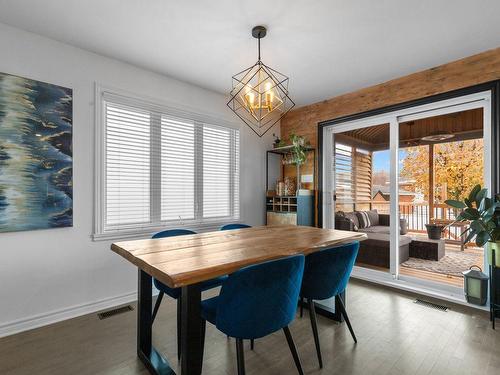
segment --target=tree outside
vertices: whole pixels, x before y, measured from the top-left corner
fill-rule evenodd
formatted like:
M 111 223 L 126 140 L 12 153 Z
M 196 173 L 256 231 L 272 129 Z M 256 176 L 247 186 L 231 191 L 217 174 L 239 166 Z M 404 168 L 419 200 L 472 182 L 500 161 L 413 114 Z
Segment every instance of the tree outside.
M 482 184 L 484 175 L 483 152 L 483 139 L 478 139 L 434 144 L 434 176 L 435 184 L 434 189 L 435 203 L 442 203 L 447 199 L 463 200 L 471 189 L 477 184 Z M 404 188 L 417 192 L 422 193 L 427 201 L 429 196 L 429 145 L 408 147 L 400 155 L 400 178 L 416 181 L 413 186 Z

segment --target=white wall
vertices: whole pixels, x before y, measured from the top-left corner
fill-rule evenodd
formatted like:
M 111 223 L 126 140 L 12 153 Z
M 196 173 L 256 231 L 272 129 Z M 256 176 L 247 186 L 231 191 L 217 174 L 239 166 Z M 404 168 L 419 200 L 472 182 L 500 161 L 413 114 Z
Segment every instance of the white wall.
M 92 242 L 91 237 L 93 224 L 94 134 L 94 84 L 97 82 L 163 101 L 182 104 L 187 103 L 198 110 L 238 123 L 235 117 L 226 106 L 227 99 L 222 95 L 64 44 L 24 31 L 0 24 L 0 71 L 71 88 L 74 96 L 73 110 L 74 186 L 74 226 L 70 228 L 11 233 L 0 233 L 0 336 L 136 299 L 136 268 L 109 250 L 110 242 Z M 265 149 L 272 143 L 271 135 L 261 140 L 243 125 L 241 129 L 241 207 L 242 221 L 254 225 L 263 224 L 264 218 L 265 163 Z M 271 133 L 279 131 L 277 126 Z

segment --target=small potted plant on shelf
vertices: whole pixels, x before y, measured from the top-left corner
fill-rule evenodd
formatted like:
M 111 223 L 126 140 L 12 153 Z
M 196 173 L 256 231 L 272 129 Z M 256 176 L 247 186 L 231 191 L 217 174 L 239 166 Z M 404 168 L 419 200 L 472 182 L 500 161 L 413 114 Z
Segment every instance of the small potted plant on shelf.
M 274 139 L 273 146 L 275 148 L 277 148 L 285 146 L 285 142 L 277 136 L 274 133 L 273 135 Z
M 460 222 L 467 221 L 471 223 L 466 230 L 467 236 L 464 243 L 467 243 L 475 237 L 475 244 L 480 247 L 487 245 L 488 261 L 492 265 L 492 251 L 495 250 L 495 263 L 497 267 L 500 266 L 500 194 L 492 198 L 487 197 L 487 189 L 477 184 L 472 190 L 467 198 L 462 201 L 454 200 L 446 200 L 445 203 L 450 206 L 462 210 L 455 220 Z

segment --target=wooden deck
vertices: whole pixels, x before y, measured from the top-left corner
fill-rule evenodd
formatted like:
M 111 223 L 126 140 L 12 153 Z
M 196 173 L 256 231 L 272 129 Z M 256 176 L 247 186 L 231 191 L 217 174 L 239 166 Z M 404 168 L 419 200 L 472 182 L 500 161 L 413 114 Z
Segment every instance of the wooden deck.
M 429 281 L 441 283 L 454 286 L 461 288 L 463 287 L 463 277 L 448 275 L 436 272 L 431 272 L 419 269 L 416 269 L 400 266 L 400 275 L 413 277 Z M 481 261 L 479 266 L 483 267 L 483 251 L 481 248 L 473 247 L 466 247 L 463 253 L 466 254 L 475 254 Z M 446 244 L 445 253 L 452 252 L 460 252 L 460 245 L 450 244 Z M 364 264 L 356 264 L 360 266 L 385 272 L 388 272 L 388 269 Z
M 400 267 L 400 275 L 409 276 L 425 280 L 442 283 L 459 287 L 463 287 L 463 278 L 461 277 L 446 275 L 434 272 L 430 272 L 422 270 L 405 267 Z

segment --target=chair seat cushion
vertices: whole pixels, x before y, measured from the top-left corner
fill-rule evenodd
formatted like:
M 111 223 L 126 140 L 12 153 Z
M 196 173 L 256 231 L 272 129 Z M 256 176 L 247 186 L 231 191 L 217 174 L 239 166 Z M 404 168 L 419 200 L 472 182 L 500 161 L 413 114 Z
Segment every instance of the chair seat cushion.
M 204 319 L 209 322 L 215 325 L 216 323 L 216 316 L 217 306 L 219 301 L 218 297 L 214 297 L 209 299 L 201 301 L 201 314 L 203 318 Z
M 154 278 L 154 284 L 157 289 L 166 294 L 172 298 L 177 299 L 181 296 L 181 288 L 171 288 L 162 283 Z M 204 291 L 221 285 L 223 281 L 227 279 L 228 275 L 225 275 L 203 282 L 201 286 L 201 290 Z

